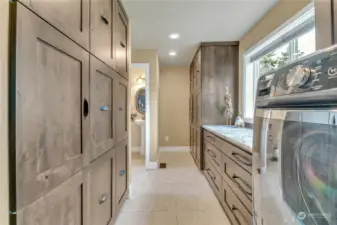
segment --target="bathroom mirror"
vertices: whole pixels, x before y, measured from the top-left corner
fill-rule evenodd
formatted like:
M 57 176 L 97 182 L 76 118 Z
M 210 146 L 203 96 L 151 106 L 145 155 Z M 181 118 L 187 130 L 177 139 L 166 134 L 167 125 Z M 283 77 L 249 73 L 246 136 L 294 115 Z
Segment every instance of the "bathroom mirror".
M 145 88 L 139 88 L 136 93 L 135 99 L 136 101 L 136 109 L 140 114 L 144 115 L 146 111 L 145 106 Z

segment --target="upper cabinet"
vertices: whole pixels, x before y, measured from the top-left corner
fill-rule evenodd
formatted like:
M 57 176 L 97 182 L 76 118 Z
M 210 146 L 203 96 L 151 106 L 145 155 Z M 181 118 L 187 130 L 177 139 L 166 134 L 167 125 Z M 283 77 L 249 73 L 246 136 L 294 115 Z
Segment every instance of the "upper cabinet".
M 69 0 L 65 1 L 49 0 L 21 0 L 19 1 L 29 8 L 55 27 L 72 39 L 84 48 L 88 50 L 89 48 L 89 0 Z
M 115 0 L 92 0 L 90 10 L 91 10 L 90 37 L 90 50 L 96 57 L 100 59 L 108 65 L 113 68 L 115 68 L 115 51 L 114 42 L 115 16 L 114 18 Z
M 119 0 L 116 3 L 116 12 L 115 16 L 116 22 L 116 35 L 115 42 L 116 50 L 117 64 L 116 68 L 118 73 L 122 75 L 126 78 L 128 78 L 128 47 L 129 49 L 128 42 L 128 20 L 125 12 Z

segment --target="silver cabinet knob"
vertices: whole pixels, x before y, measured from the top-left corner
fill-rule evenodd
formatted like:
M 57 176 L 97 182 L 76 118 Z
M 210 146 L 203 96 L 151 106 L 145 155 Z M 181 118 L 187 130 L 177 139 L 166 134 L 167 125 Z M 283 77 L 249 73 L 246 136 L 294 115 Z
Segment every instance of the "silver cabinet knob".
M 102 111 L 108 111 L 109 109 L 109 107 L 107 106 L 101 106 L 100 109 Z
M 99 204 L 102 204 L 108 200 L 108 194 L 104 194 L 99 200 Z

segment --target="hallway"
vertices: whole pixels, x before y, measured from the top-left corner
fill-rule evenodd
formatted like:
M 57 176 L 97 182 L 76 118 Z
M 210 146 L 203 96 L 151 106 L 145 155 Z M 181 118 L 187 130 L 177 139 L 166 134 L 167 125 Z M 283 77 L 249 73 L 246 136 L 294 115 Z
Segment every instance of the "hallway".
M 143 164 L 142 159 L 133 157 L 132 168 L 132 177 L 130 191 L 130 198 L 126 200 L 115 225 L 228 225 L 230 224 L 218 201 L 214 195 L 205 178 L 197 169 L 189 152 L 184 150 L 180 151 L 161 152 L 159 162 L 167 162 L 167 168 L 155 170 L 145 171 Z

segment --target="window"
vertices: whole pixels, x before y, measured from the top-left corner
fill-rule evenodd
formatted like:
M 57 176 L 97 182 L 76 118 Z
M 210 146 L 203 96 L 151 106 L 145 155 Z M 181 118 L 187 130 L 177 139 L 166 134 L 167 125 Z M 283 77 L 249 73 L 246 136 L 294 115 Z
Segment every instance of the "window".
M 282 26 L 270 36 L 254 47 L 246 52 L 243 57 L 244 65 L 243 69 L 244 71 L 243 94 L 243 117 L 246 119 L 253 119 L 254 115 L 254 106 L 257 81 L 260 75 L 265 73 L 271 70 L 276 69 L 284 65 L 314 52 L 315 50 L 315 20 L 314 9 L 312 5 L 309 5 L 307 9 L 298 16 L 291 22 Z

